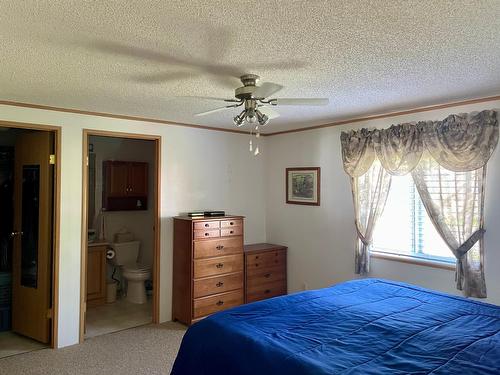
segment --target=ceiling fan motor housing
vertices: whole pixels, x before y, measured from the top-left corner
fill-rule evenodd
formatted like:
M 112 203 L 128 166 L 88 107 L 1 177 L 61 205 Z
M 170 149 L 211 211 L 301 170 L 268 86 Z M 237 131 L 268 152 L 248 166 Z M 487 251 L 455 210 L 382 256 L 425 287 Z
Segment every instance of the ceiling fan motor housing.
M 254 74 L 247 74 L 240 77 L 240 79 L 244 86 L 240 87 L 235 90 L 235 97 L 241 100 L 254 99 L 265 99 L 263 98 L 258 98 L 253 96 L 253 94 L 257 88 L 256 84 L 260 77 Z

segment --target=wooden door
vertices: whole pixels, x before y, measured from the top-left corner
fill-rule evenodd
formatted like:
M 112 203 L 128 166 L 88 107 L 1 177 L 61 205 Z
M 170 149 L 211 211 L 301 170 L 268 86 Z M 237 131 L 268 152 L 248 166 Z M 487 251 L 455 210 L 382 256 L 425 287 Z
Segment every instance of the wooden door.
M 129 165 L 129 180 L 128 182 L 129 186 L 129 190 L 128 194 L 134 196 L 147 196 L 148 192 L 148 163 L 132 162 Z
M 49 343 L 50 339 L 51 276 L 52 260 L 53 186 L 54 166 L 49 163 L 50 154 L 53 148 L 53 133 L 44 131 L 35 131 L 18 136 L 15 149 L 14 192 L 14 229 L 12 233 L 14 249 L 13 256 L 13 287 L 12 330 L 20 334 L 27 336 L 44 343 Z
M 104 174 L 105 172 L 104 180 L 107 185 L 105 189 L 109 197 L 122 197 L 127 195 L 128 191 L 128 163 L 124 162 L 110 161 L 105 161 L 104 164 Z

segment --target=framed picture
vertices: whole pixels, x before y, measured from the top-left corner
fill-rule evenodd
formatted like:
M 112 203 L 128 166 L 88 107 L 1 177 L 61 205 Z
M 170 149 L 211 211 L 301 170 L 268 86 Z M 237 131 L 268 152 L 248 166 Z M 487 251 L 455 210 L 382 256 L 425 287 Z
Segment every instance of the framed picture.
M 291 204 L 313 205 L 318 206 L 320 205 L 320 167 L 302 167 L 298 168 L 286 168 L 286 203 Z

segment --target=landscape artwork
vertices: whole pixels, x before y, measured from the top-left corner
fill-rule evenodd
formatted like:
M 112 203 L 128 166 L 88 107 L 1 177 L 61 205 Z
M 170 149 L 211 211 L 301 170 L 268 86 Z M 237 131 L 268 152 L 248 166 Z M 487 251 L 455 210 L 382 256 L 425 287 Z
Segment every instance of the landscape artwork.
M 292 204 L 315 205 L 320 205 L 320 167 L 298 167 L 296 168 L 286 168 L 286 203 Z

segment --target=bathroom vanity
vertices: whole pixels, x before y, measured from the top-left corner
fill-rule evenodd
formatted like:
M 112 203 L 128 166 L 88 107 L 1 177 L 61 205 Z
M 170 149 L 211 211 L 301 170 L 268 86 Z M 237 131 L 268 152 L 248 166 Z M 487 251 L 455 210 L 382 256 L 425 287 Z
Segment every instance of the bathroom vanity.
M 86 297 L 87 307 L 96 306 L 104 304 L 106 299 L 106 252 L 109 244 L 106 242 L 94 242 L 87 245 L 88 250 L 87 261 L 87 280 Z

